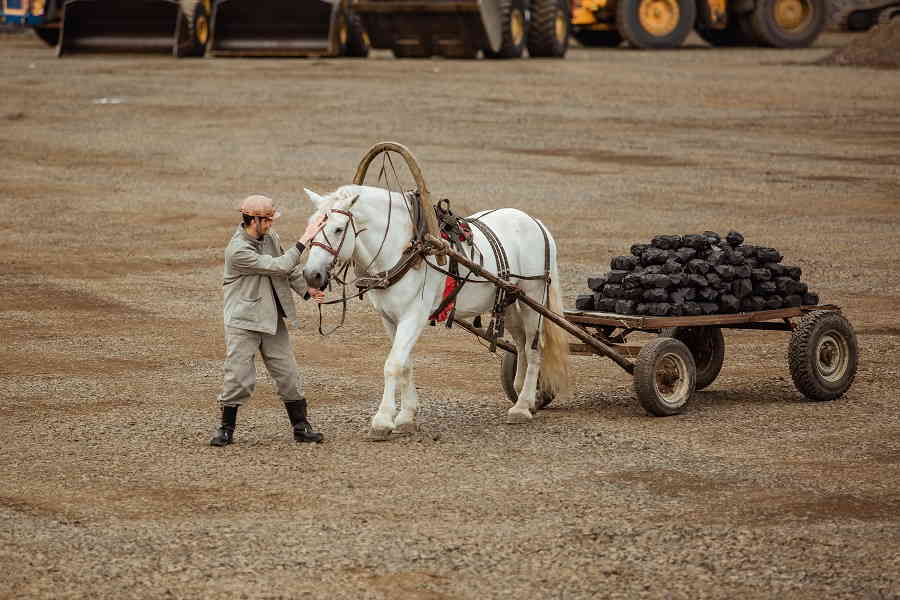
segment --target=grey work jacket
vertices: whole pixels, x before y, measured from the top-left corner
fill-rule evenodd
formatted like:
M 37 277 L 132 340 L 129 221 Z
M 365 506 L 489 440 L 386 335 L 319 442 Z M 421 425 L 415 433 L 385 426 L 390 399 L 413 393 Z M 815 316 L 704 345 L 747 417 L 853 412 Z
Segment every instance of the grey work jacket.
M 308 290 L 299 265 L 301 251 L 294 244 L 284 253 L 277 233 L 271 231 L 258 240 L 247 234 L 239 225 L 225 251 L 224 282 L 224 321 L 226 326 L 265 333 L 272 335 L 277 331 L 278 311 L 273 293 L 273 287 L 284 312 L 286 320 L 295 327 L 299 326 L 291 289 L 302 295 Z

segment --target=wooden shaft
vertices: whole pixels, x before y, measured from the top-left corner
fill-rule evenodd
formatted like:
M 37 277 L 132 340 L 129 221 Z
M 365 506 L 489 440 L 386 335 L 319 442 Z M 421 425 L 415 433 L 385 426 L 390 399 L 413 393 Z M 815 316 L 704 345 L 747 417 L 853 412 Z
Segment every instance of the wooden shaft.
M 611 359 L 629 373 L 634 373 L 634 365 L 616 351 L 600 341 L 583 329 L 570 323 L 563 317 L 549 310 L 540 303 L 527 296 L 519 287 L 497 277 L 471 261 L 464 255 L 453 250 L 444 240 L 428 235 L 425 239 L 440 248 L 445 253 L 478 275 L 496 285 L 504 288 L 518 300 L 522 302 L 592 348 L 598 353 Z
M 476 336 L 486 340 L 487 341 L 491 341 L 491 339 L 483 329 L 477 328 L 463 320 L 454 318 L 454 323 Z M 517 349 L 512 345 L 502 339 L 498 339 L 496 342 L 497 346 L 506 351 L 517 356 Z

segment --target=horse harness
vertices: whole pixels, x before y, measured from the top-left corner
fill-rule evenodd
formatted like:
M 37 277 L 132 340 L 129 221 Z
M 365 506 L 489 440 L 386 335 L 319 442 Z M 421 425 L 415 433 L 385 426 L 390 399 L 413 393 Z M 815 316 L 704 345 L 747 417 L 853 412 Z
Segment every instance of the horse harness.
M 545 252 L 544 275 L 528 276 L 511 273 L 508 258 L 504 248 L 498 237 L 490 227 L 480 220 L 498 209 L 487 211 L 474 218 L 459 217 L 450 210 L 449 200 L 443 199 L 434 206 L 437 215 L 441 235 L 458 253 L 465 254 L 461 243 L 466 242 L 470 248 L 470 256 L 474 262 L 476 248 L 470 226 L 475 226 L 484 235 L 492 249 L 497 267 L 497 276 L 507 282 L 513 277 L 524 280 L 542 280 L 546 282 L 543 304 L 547 304 L 551 280 L 550 273 L 549 240 L 545 228 L 532 216 L 543 235 Z M 504 336 L 505 309 L 516 301 L 516 293 L 510 294 L 506 287 L 497 286 L 490 321 L 486 331 L 486 336 L 490 341 L 490 351 L 495 353 L 498 339 Z M 447 327 L 451 328 L 454 318 L 456 297 L 467 282 L 485 283 L 485 280 L 471 280 L 471 270 L 464 278 L 459 275 L 458 262 L 451 257 L 447 271 L 426 261 L 430 267 L 451 277 L 457 283 L 451 293 L 446 294 L 440 305 L 432 314 L 432 320 L 449 306 L 453 305 L 447 318 Z M 480 315 L 472 323 L 477 328 L 481 328 Z M 539 342 L 539 335 L 533 339 L 532 347 L 536 349 Z M 479 253 L 479 266 L 483 266 L 483 258 Z M 542 331 L 539 322 L 538 332 Z
M 429 267 L 445 275 L 455 283 L 453 290 L 446 295 L 431 316 L 432 321 L 450 306 L 446 327 L 450 328 L 454 320 L 456 298 L 466 282 L 485 283 L 486 280 L 473 279 L 471 270 L 464 278 L 459 273 L 459 263 L 451 257 L 446 270 L 424 258 L 431 248 L 425 239 L 426 227 L 418 191 L 408 191 L 405 195 L 414 233 L 412 239 L 396 264 L 388 270 L 372 274 L 367 273 L 368 267 L 352 282 L 360 292 L 350 296 L 346 296 L 346 273 L 350 265 L 350 260 L 332 276 L 343 286 L 342 299 L 319 303 L 319 334 L 329 335 L 344 324 L 347 301 L 355 297 L 362 297 L 368 290 L 389 288 L 424 259 Z M 511 273 L 505 249 L 494 231 L 480 220 L 497 209 L 488 211 L 475 218 L 458 217 L 450 209 L 449 199 L 441 199 L 434 207 L 441 235 L 458 253 L 465 254 L 463 243 L 469 246 L 469 254 L 474 262 L 477 251 L 479 266 L 483 266 L 483 257 L 475 246 L 471 226 L 478 228 L 488 241 L 494 254 L 500 280 L 508 281 L 513 277 L 523 280 L 542 280 L 546 281 L 543 304 L 547 304 L 551 280 L 549 239 L 545 228 L 533 217 L 543 236 L 545 252 L 544 271 L 542 275 L 527 276 Z M 490 352 L 496 352 L 497 340 L 504 335 L 504 314 L 507 307 L 516 301 L 516 293 L 510 294 L 507 288 L 498 285 L 486 335 L 490 342 Z M 321 305 L 342 302 L 341 322 L 328 333 L 323 332 Z M 318 246 L 337 258 L 346 238 L 346 229 L 336 248 L 322 231 L 327 244 L 311 240 L 310 246 Z M 331 212 L 345 214 L 356 236 L 367 229 L 357 229 L 352 212 L 333 208 Z M 537 348 L 541 326 L 539 320 L 538 335 L 533 339 L 532 347 Z M 481 327 L 479 315 L 473 323 L 475 327 Z M 385 239 L 390 224 L 389 211 Z M 380 247 L 369 267 L 381 252 Z

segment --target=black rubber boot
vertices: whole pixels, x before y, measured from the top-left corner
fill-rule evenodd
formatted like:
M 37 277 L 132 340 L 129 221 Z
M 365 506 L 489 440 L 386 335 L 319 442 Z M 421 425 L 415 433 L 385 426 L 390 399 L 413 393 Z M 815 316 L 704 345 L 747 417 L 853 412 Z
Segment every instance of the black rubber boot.
M 216 434 L 210 441 L 210 445 L 219 447 L 228 445 L 233 443 L 233 436 L 236 423 L 236 418 L 238 406 L 226 406 L 222 408 L 221 423 L 220 427 L 217 429 Z
M 293 435 L 296 442 L 319 443 L 323 441 L 323 434 L 314 431 L 307 417 L 307 402 L 304 397 L 297 401 L 284 403 L 287 412 L 293 429 Z

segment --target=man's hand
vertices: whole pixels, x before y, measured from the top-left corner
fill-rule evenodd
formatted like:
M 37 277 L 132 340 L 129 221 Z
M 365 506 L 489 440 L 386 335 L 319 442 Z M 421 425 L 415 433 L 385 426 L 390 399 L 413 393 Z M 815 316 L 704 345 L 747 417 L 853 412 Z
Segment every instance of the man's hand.
M 324 302 L 326 296 L 324 292 L 318 289 L 313 288 L 309 288 L 308 291 L 309 294 L 315 302 L 320 303 Z
M 318 218 L 308 225 L 304 233 L 300 238 L 300 243 L 307 247 L 311 239 L 323 228 L 328 216 L 322 214 Z

